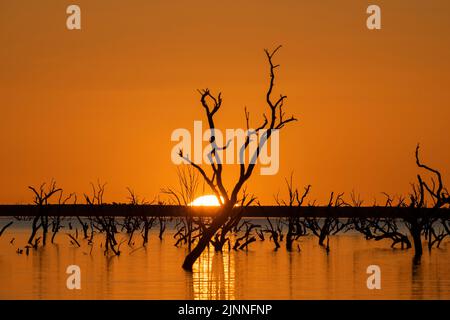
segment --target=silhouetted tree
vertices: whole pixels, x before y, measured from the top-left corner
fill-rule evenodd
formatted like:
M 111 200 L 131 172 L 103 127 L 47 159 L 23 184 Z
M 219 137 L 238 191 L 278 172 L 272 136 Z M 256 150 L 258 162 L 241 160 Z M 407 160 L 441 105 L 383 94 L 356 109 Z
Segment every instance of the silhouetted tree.
M 211 148 L 210 156 L 211 162 L 212 175 L 208 175 L 206 171 L 200 166 L 194 162 L 180 150 L 180 155 L 185 161 L 193 166 L 201 175 L 206 183 L 211 189 L 221 204 L 221 210 L 212 220 L 210 224 L 204 230 L 195 247 L 186 257 L 183 264 L 183 268 L 187 270 L 191 270 L 194 263 L 208 245 L 216 233 L 228 220 L 237 218 L 233 215 L 233 209 L 238 201 L 238 196 L 243 186 L 250 178 L 256 165 L 256 161 L 251 161 L 247 166 L 244 162 L 242 158 L 250 143 L 250 135 L 247 136 L 243 145 L 239 148 L 241 157 L 239 174 L 239 178 L 232 188 L 230 194 L 224 184 L 223 177 L 223 169 L 222 162 L 219 156 L 219 150 L 223 150 L 228 146 L 218 146 L 215 137 L 214 131 L 216 127 L 215 116 L 222 106 L 222 97 L 220 92 L 217 96 L 213 95 L 209 89 L 200 91 L 201 96 L 200 101 L 205 111 L 211 134 L 210 144 Z M 273 58 L 281 46 L 270 52 L 265 50 L 270 68 L 270 78 L 269 85 L 266 95 L 266 101 L 269 113 L 268 118 L 264 113 L 264 121 L 253 133 L 254 135 L 261 134 L 262 137 L 258 143 L 256 149 L 250 159 L 255 160 L 259 158 L 261 149 L 270 138 L 274 129 L 281 129 L 288 123 L 296 120 L 294 117 L 286 118 L 283 109 L 283 105 L 287 97 L 284 94 L 274 100 L 273 96 L 273 92 L 275 81 L 275 70 L 280 66 L 273 63 Z M 247 127 L 249 129 L 249 114 L 245 112 Z
M 269 240 L 273 241 L 275 245 L 275 250 L 278 250 L 280 247 L 280 242 L 283 241 L 283 228 L 282 219 L 280 218 L 275 219 L 274 224 L 267 216 L 266 221 L 267 219 L 267 224 L 263 230 L 261 231 L 264 233 L 268 233 L 269 235 Z
M 238 226 L 236 232 L 239 233 L 243 227 L 245 227 L 245 231 L 243 235 L 236 238 L 236 240 L 233 246 L 234 251 L 235 250 L 241 250 L 245 249 L 247 250 L 249 245 L 254 242 L 256 241 L 256 239 L 252 232 L 255 228 L 259 228 L 262 226 L 254 224 L 249 221 L 243 221 L 239 227 Z
M 60 216 L 62 215 L 57 215 L 51 217 L 52 232 L 51 243 L 54 243 L 54 238 L 55 240 L 56 235 L 63 226 L 62 227 L 61 220 L 65 218 Z M 74 193 L 69 194 L 65 198 L 63 192 L 61 189 L 60 194 L 58 201 L 58 206 L 65 205 L 70 199 L 75 198 L 75 202 L 76 202 L 76 198 Z
M 191 166 L 181 165 L 183 166 L 177 168 L 178 188 L 169 188 L 162 189 L 162 193 L 169 195 L 171 201 L 179 205 L 190 206 L 197 196 L 200 183 L 199 173 Z M 195 234 L 201 230 L 198 224 L 203 224 L 203 218 L 199 217 L 194 217 L 186 213 L 186 215 L 178 220 L 175 224 L 176 232 L 173 237 L 176 239 L 175 247 L 183 243 L 188 245 L 188 251 L 191 251 L 191 247 L 195 240 L 196 239 Z M 202 222 L 198 221 L 202 219 Z
M 62 191 L 62 189 L 56 187 L 56 183 L 53 179 L 50 184 L 46 190 L 46 184 L 44 183 L 38 188 L 31 186 L 27 187 L 34 193 L 35 198 L 33 202 L 37 205 L 38 211 L 33 219 L 32 224 L 32 232 L 27 243 L 36 248 L 38 243 L 40 239 L 35 239 L 38 230 L 42 228 L 42 239 L 43 245 L 45 245 L 49 226 L 49 218 L 46 211 L 46 207 L 49 203 L 50 198 L 57 193 Z
M 294 241 L 307 234 L 304 218 L 294 215 L 286 218 L 287 231 L 286 236 L 286 248 L 288 251 L 292 251 L 292 246 Z M 297 207 L 301 207 L 311 188 L 311 185 L 306 186 L 302 195 L 299 194 L 298 189 L 295 188 L 293 184 L 293 174 L 291 173 L 290 179 L 285 179 L 287 189 L 288 193 L 288 201 L 281 200 L 278 194 L 275 198 L 276 203 L 281 206 Z
M 147 245 L 149 238 L 149 233 L 156 219 L 156 217 L 144 215 L 132 219 L 129 217 L 128 221 L 125 221 L 127 231 L 130 235 L 128 243 L 131 244 L 134 232 L 140 229 L 141 234 L 143 239 L 143 246 Z M 142 205 L 148 205 L 154 203 L 155 199 L 149 202 L 144 199 L 140 200 L 139 196 L 131 188 L 126 188 L 129 194 L 128 198 L 129 200 L 129 204 L 133 206 Z
M 90 242 L 92 242 L 94 230 L 95 229 L 99 232 L 105 234 L 105 248 L 104 255 L 108 254 L 110 249 L 115 255 L 120 255 L 120 245 L 117 241 L 115 237 L 116 233 L 118 232 L 117 227 L 117 222 L 114 216 L 103 216 L 97 215 L 95 216 L 89 217 L 92 222 L 92 230 Z M 83 194 L 87 203 L 92 206 L 99 205 L 99 206 L 104 204 L 103 198 L 105 191 L 106 183 L 101 184 L 99 180 L 95 186 L 92 182 L 91 184 L 92 188 L 92 195 Z
M 407 249 L 411 248 L 411 243 L 406 234 L 400 230 L 399 223 L 399 219 L 387 217 L 360 217 L 352 219 L 353 228 L 363 234 L 367 240 L 372 240 L 379 241 L 388 239 L 392 241 L 391 248 L 393 248 L 397 245 L 400 244 L 401 249 Z M 402 207 L 405 205 L 404 198 L 400 196 L 397 200 L 386 193 L 382 193 L 386 196 L 386 201 L 383 207 Z
M 449 221 L 448 214 L 442 215 L 440 209 L 450 207 L 450 198 L 448 190 L 444 186 L 441 173 L 437 170 L 430 167 L 422 163 L 419 156 L 419 145 L 417 145 L 415 152 L 415 158 L 417 166 L 432 175 L 431 184 L 424 181 L 420 174 L 417 175 L 417 183 L 412 183 L 412 190 L 409 195 L 409 202 L 404 198 L 400 196 L 397 201 L 384 192 L 387 198 L 385 207 L 396 207 L 406 209 L 407 214 L 400 219 L 384 217 L 361 218 L 353 219 L 354 228 L 364 234 L 367 239 L 381 240 L 386 239 L 392 240 L 391 248 L 400 243 L 401 248 L 408 248 L 414 247 L 414 260 L 418 262 L 423 253 L 422 236 L 428 241 L 428 247 L 430 251 L 435 244 L 438 247 L 441 243 L 449 234 Z M 403 221 L 406 226 L 410 237 L 400 230 L 399 222 Z
M 334 197 L 334 192 L 332 192 L 330 196 L 329 202 L 327 208 L 329 209 L 326 218 L 321 218 L 313 217 L 305 218 L 305 224 L 306 228 L 310 230 L 314 235 L 318 237 L 319 242 L 318 242 L 320 246 L 324 246 L 328 253 L 330 249 L 329 242 L 329 236 L 334 235 L 349 228 L 351 225 L 350 219 L 343 223 L 338 217 L 333 217 L 331 213 L 333 209 L 331 208 L 336 207 L 348 206 L 350 205 L 343 200 L 344 193 L 341 193 Z M 325 239 L 327 241 L 325 246 Z
M 429 173 L 433 175 L 431 179 L 431 185 L 423 180 L 420 174 L 417 175 L 417 184 L 412 184 L 412 191 L 410 195 L 410 202 L 411 214 L 404 219 L 413 240 L 416 258 L 420 258 L 423 252 L 422 243 L 422 233 L 428 240 L 429 250 L 435 244 L 439 245 L 448 234 L 448 218 L 443 218 L 438 215 L 438 209 L 450 206 L 450 196 L 448 191 L 444 186 L 441 173 L 437 170 L 430 167 L 422 163 L 419 156 L 419 145 L 417 145 L 415 152 L 416 163 L 418 167 L 424 169 Z M 432 210 L 426 211 L 422 209 L 427 207 L 427 199 L 431 198 L 432 203 L 431 206 Z M 440 233 L 437 233 L 436 222 L 440 222 L 443 229 Z

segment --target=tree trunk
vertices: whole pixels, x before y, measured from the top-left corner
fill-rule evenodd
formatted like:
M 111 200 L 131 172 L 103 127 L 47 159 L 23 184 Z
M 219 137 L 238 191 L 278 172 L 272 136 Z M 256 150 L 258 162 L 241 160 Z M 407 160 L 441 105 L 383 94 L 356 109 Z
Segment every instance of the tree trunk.
M 223 250 L 224 242 L 223 242 L 220 240 L 216 241 L 218 242 L 214 242 L 214 246 L 215 252 L 222 252 Z
M 143 234 L 143 245 L 145 246 L 148 242 L 148 237 L 149 229 L 147 225 L 148 224 L 145 224 Z
M 414 229 L 416 230 L 411 230 L 411 234 L 413 239 L 415 252 L 415 256 L 417 257 L 421 257 L 423 252 L 421 237 L 421 233 L 420 230 Z
M 286 237 L 286 250 L 288 251 L 292 251 L 293 237 L 293 224 L 291 220 L 289 220 L 288 231 Z
M 36 234 L 38 230 L 38 228 L 37 223 L 40 217 L 38 214 L 33 220 L 32 225 L 32 232 L 29 238 L 28 243 L 28 244 L 33 245 L 33 241 Z
M 57 231 L 55 230 L 52 235 L 51 240 L 52 245 L 54 243 L 54 239 L 56 235 Z
M 320 246 L 324 246 L 324 241 L 326 240 L 327 232 L 326 233 L 324 229 L 322 229 L 320 233 L 319 240 L 319 244 Z
M 191 252 L 189 252 L 184 261 L 182 266 L 183 268 L 184 269 L 188 271 L 192 271 L 192 269 L 193 265 L 198 258 L 207 246 L 212 236 L 203 235 L 195 247 Z
M 47 216 L 43 216 L 41 217 L 43 232 L 43 244 L 45 247 L 46 243 L 47 236 L 48 230 L 48 218 Z
M 211 239 L 214 235 L 219 229 L 226 221 L 228 217 L 228 213 L 232 210 L 226 210 L 224 207 L 224 211 L 214 219 L 210 226 L 202 235 L 197 244 L 192 251 L 188 253 L 183 263 L 182 268 L 188 271 L 192 271 L 193 264 L 197 260 L 208 245 Z
M 320 246 L 324 246 L 324 242 L 326 239 L 329 233 L 329 228 L 331 223 L 329 218 L 326 218 L 326 219 L 323 226 L 320 230 L 319 243 Z
M 422 255 L 423 251 L 422 247 L 421 232 L 422 231 L 418 221 L 416 219 L 412 219 L 412 221 L 410 221 L 410 233 L 412 237 L 414 246 L 415 254 L 415 258 L 420 258 Z

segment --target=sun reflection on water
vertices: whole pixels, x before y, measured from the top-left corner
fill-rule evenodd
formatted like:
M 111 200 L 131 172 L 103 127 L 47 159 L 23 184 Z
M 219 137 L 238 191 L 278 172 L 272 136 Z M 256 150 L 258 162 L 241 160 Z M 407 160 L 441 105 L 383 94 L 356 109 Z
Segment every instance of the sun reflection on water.
M 235 262 L 233 254 L 226 250 L 222 252 L 214 252 L 214 250 L 206 250 L 199 258 L 193 267 L 192 281 L 193 289 L 193 299 L 197 300 L 224 299 L 235 299 Z

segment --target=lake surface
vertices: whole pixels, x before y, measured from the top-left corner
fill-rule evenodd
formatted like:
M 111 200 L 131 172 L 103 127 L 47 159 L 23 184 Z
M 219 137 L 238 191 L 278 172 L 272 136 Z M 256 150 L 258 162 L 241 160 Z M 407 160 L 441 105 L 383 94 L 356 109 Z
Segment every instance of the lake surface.
M 317 244 L 317 238 L 310 236 L 300 238 L 300 251 L 287 252 L 284 247 L 275 252 L 273 242 L 259 240 L 251 245 L 248 251 L 227 251 L 216 253 L 212 250 L 206 251 L 195 265 L 193 272 L 186 272 L 181 267 L 187 248 L 175 248 L 172 230 L 168 230 L 161 242 L 154 231 L 146 248 L 142 247 L 140 238 L 136 237 L 136 244 L 131 247 L 124 243 L 121 247 L 122 255 L 106 257 L 100 245 L 104 238 L 101 234 L 95 239 L 92 251 L 86 240 L 79 239 L 82 248 L 72 245 L 64 229 L 57 234 L 54 245 L 50 243 L 36 250 L 30 250 L 29 255 L 16 253 L 17 248 L 25 245 L 30 233 L 30 228 L 12 225 L 0 238 L 0 299 L 450 299 L 450 242 L 443 243 L 440 249 L 435 249 L 430 253 L 424 248 L 424 255 L 419 265 L 413 263 L 413 250 L 390 249 L 390 241 L 366 241 L 361 234 L 346 234 L 330 237 L 330 254 Z M 81 290 L 69 290 L 66 286 L 66 268 L 70 265 L 78 265 L 81 269 Z M 368 275 L 366 270 L 369 265 L 378 265 L 381 269 L 381 290 L 369 290 L 366 285 Z M 118 240 L 128 238 L 125 234 L 117 235 Z

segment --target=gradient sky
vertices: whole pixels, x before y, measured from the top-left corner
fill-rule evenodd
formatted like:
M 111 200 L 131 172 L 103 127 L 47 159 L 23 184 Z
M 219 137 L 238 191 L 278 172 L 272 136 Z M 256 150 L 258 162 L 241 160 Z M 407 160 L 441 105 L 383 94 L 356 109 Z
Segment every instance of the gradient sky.
M 81 193 L 89 191 L 89 183 L 98 179 L 107 182 L 106 201 L 125 201 L 127 185 L 151 200 L 162 187 L 176 185 L 176 166 L 170 161 L 170 133 L 177 128 L 192 128 L 194 120 L 204 119 L 196 89 L 209 88 L 223 93 L 224 103 L 216 121 L 220 129 L 244 127 L 243 107 L 248 106 L 255 124 L 265 107 L 264 98 L 268 77 L 268 70 L 263 49 L 283 45 L 275 61 L 280 64 L 276 92 L 287 94 L 286 112 L 297 116 L 300 121 L 287 127 L 281 134 L 280 172 L 274 176 L 254 175 L 248 187 L 264 203 L 273 202 L 273 195 L 284 188 L 284 177 L 294 171 L 297 185 L 313 184 L 312 197 L 324 202 L 330 191 L 351 193 L 352 188 L 370 202 L 382 192 L 406 193 L 417 172 L 414 160 L 414 148 L 419 141 L 422 146 L 422 157 L 428 164 L 441 169 L 447 182 L 450 177 L 450 4 L 449 0 L 341 1 L 256 0 L 234 1 L 131 0 L 127 1 L 100 0 L 92 1 L 0 1 L 0 203 L 26 203 L 33 200 L 27 186 L 54 179 L 67 191 Z M 82 31 L 68 31 L 65 26 L 67 5 L 77 3 L 82 9 Z M 382 10 L 382 31 L 369 31 L 365 25 L 368 4 L 378 4 Z

